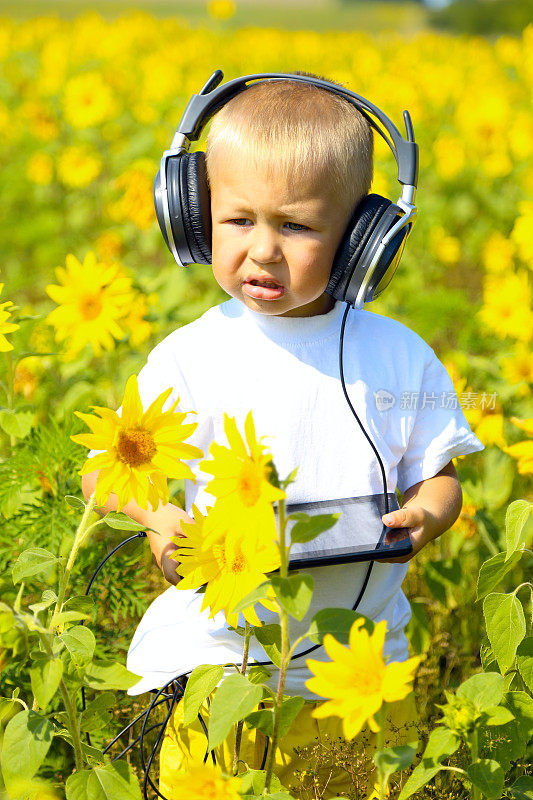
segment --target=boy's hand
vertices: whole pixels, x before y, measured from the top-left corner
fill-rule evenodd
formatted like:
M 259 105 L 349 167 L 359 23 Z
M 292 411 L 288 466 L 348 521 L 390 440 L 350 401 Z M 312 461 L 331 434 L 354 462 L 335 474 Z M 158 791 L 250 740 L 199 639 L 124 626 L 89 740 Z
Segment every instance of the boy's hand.
M 397 528 L 407 528 L 412 543 L 413 549 L 409 555 L 397 558 L 381 559 L 376 559 L 383 563 L 405 563 L 412 559 L 425 545 L 435 537 L 431 535 L 435 527 L 435 517 L 422 507 L 418 505 L 407 505 L 399 509 L 382 516 L 382 522 L 388 527 L 392 529 Z
M 174 543 L 169 543 L 161 554 L 161 559 L 160 564 L 163 575 L 168 583 L 175 585 L 181 580 L 181 576 L 175 571 L 178 564 L 176 560 L 171 558 L 172 553 L 178 548 Z
M 390 528 L 407 528 L 413 547 L 412 553 L 403 557 L 387 559 L 377 559 L 383 563 L 407 563 L 429 542 L 437 538 L 451 527 L 460 514 L 462 503 L 462 491 L 452 460 L 433 477 L 422 481 L 408 488 L 403 496 L 404 504 L 401 508 L 382 516 L 382 522 Z

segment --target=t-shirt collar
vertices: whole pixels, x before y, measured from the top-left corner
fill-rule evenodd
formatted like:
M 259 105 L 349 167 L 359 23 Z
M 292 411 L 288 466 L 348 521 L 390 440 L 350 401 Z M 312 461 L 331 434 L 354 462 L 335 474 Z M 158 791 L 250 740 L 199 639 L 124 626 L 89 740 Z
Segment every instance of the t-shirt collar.
M 262 314 L 254 311 L 234 298 L 223 305 L 227 307 L 228 316 L 242 315 L 249 324 L 260 330 L 268 337 L 278 342 L 303 341 L 310 341 L 323 339 L 338 332 L 346 305 L 338 301 L 328 313 L 307 317 L 293 317 Z

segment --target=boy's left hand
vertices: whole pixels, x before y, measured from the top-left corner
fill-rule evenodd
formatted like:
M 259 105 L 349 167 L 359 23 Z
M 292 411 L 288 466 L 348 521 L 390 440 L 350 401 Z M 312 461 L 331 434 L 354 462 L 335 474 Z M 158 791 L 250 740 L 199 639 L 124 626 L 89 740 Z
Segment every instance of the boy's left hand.
M 432 531 L 435 521 L 434 517 L 424 508 L 418 505 L 406 505 L 399 509 L 382 516 L 382 522 L 390 528 L 407 528 L 412 543 L 413 549 L 409 555 L 397 558 L 377 559 L 380 563 L 405 563 L 412 559 L 426 544 L 434 538 Z

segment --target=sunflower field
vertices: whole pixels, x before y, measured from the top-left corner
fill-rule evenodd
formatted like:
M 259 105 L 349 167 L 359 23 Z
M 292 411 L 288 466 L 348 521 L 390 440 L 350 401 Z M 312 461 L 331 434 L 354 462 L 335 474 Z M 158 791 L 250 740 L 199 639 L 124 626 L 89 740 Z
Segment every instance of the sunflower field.
M 169 333 L 227 298 L 205 265 L 178 269 L 166 248 L 155 217 L 152 183 L 188 100 L 218 67 L 229 78 L 265 71 L 310 71 L 338 81 L 382 108 L 400 128 L 404 108 L 410 112 L 420 152 L 418 220 L 391 286 L 369 309 L 407 324 L 432 346 L 450 374 L 467 420 L 486 450 L 454 461 L 463 489 L 463 510 L 451 530 L 413 559 L 403 588 L 414 612 L 407 630 L 411 657 L 400 679 L 404 697 L 413 690 L 421 725 L 407 746 L 384 749 L 382 741 L 374 759 L 360 755 L 349 795 L 353 800 L 376 798 L 533 798 L 533 757 L 533 375 L 531 282 L 533 251 L 533 24 L 520 35 L 487 38 L 421 32 L 411 36 L 224 27 L 223 17 L 232 10 L 219 0 L 220 25 L 206 28 L 137 11 L 110 22 L 91 12 L 69 21 L 46 15 L 22 22 L 0 17 L 0 148 L 2 167 L 0 354 L 0 797 L 6 800 L 140 800 L 145 763 L 135 748 L 111 762 L 138 734 L 107 747 L 144 706 L 124 691 L 138 680 L 125 669 L 128 644 L 147 605 L 168 586 L 153 562 L 141 527 L 119 512 L 100 518 L 82 494 L 80 473 L 87 458 L 84 446 L 101 449 L 123 398 L 130 416 L 154 427 L 158 459 L 150 486 L 136 486 L 145 503 L 167 498 L 182 506 L 188 445 L 190 430 L 177 413 L 170 423 L 160 404 L 143 411 L 131 376 L 139 372 L 149 351 Z M 263 780 L 195 771 L 176 782 L 171 798 L 329 797 L 322 764 L 333 755 L 341 766 L 352 756 L 332 745 L 310 749 L 299 787 L 278 786 L 267 763 Z M 213 705 L 220 740 L 243 719 L 274 734 L 300 710 L 279 703 L 256 718 L 261 676 L 247 680 L 245 658 L 234 688 L 247 695 L 238 718 Z M 386 686 L 388 666 L 381 657 L 383 631 L 347 616 L 327 642 L 329 655 L 359 662 L 361 653 L 371 653 Z M 269 549 L 265 561 L 281 571 L 277 581 L 259 573 L 245 582 L 246 595 L 269 583 L 257 600 L 280 608 L 280 661 L 287 656 L 286 618 L 301 613 L 285 596 L 284 556 Z M 400 194 L 391 152 L 377 136 L 373 191 L 395 200 Z M 246 458 L 265 469 L 270 457 L 257 442 L 251 419 L 244 436 L 231 429 L 229 452 L 246 451 Z M 217 670 L 196 675 L 188 696 L 195 713 L 221 679 Z M 259 528 L 272 526 L 272 502 L 283 502 L 285 482 L 272 472 Z M 133 541 L 112 556 L 90 589 L 86 587 L 98 564 L 128 535 Z M 174 463 L 165 451 L 165 425 L 181 440 Z M 182 566 L 187 586 L 209 584 L 211 576 Z M 361 703 L 374 733 L 384 711 Z M 258 619 L 250 606 L 244 640 Z M 242 592 L 226 609 L 230 617 L 243 601 Z M 99 485 L 99 505 L 113 486 Z M 360 771 L 372 776 L 370 789 L 360 781 Z M 329 621 L 314 639 L 330 636 Z M 334 681 L 316 673 L 319 687 Z

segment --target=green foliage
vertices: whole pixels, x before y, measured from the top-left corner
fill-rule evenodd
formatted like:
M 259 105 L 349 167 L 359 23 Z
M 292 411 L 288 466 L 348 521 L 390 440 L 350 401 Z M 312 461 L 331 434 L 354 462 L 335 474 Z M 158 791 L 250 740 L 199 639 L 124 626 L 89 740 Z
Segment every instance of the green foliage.
M 508 33 L 513 34 L 519 34 L 533 20 L 533 0 L 456 0 L 446 7 L 432 12 L 429 19 L 431 25 L 455 33 L 475 35 L 484 35 Z
M 251 683 L 244 675 L 236 674 L 225 678 L 218 688 L 212 700 L 208 729 L 209 733 L 209 748 L 211 749 L 222 743 L 227 736 L 232 726 L 252 712 L 262 698 L 262 688 Z
M 188 679 L 183 698 L 184 713 L 183 720 L 183 725 L 187 726 L 194 721 L 204 701 L 211 693 L 215 688 L 223 676 L 224 671 L 222 666 L 200 665 L 194 669 Z

